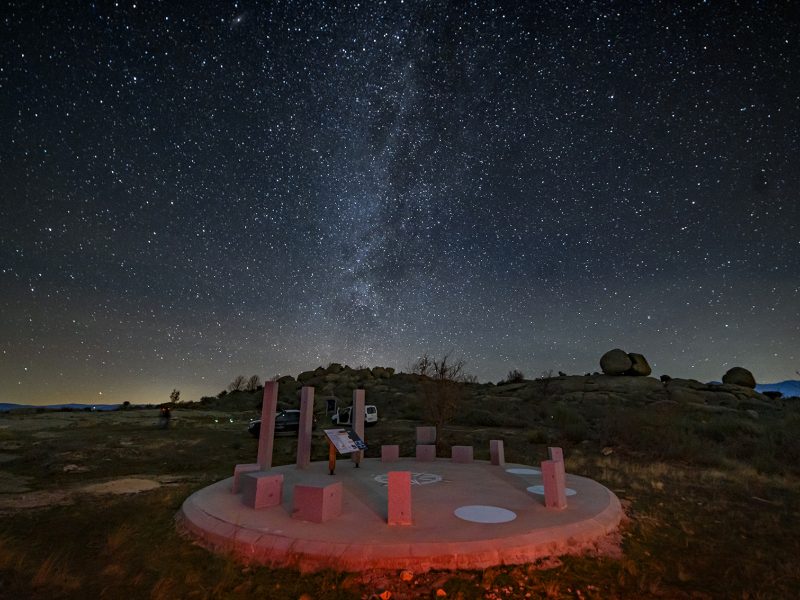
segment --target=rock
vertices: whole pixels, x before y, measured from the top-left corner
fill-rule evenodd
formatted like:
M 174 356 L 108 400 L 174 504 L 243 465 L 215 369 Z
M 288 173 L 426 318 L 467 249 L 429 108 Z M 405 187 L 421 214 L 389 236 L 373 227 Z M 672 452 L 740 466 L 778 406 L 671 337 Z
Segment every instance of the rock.
M 277 383 L 280 385 L 282 384 L 293 383 L 295 382 L 295 378 L 290 375 L 286 375 L 277 379 Z
M 663 374 L 660 377 L 660 381 L 665 384 L 669 382 L 672 378 L 669 375 Z
M 600 360 L 600 365 L 603 372 L 607 375 L 622 375 L 631 369 L 633 363 L 627 353 L 620 349 L 614 349 L 605 353 Z
M 301 373 L 300 373 L 297 378 L 298 383 L 299 382 L 303 382 L 308 381 L 316 377 L 318 374 L 314 371 L 306 371 Z
M 746 411 L 745 409 L 745 414 L 749 417 L 753 419 L 758 419 L 760 414 L 756 411 L 752 409 L 747 409 Z
M 85 472 L 89 470 L 89 467 L 82 466 L 75 464 L 68 464 L 63 467 L 63 472 L 67 473 L 76 472 Z
M 384 368 L 375 366 L 372 370 L 372 375 L 376 378 L 388 378 L 388 374 Z
M 723 375 L 722 380 L 724 384 L 731 384 L 754 389 L 756 385 L 756 382 L 752 373 L 748 370 L 741 367 L 734 367 L 730 369 Z
M 734 384 L 713 384 L 702 383 L 697 380 L 673 378 L 664 385 L 670 398 L 681 403 L 687 402 L 732 407 L 741 409 L 756 406 L 771 406 L 768 398 L 753 389 Z
M 328 373 L 338 374 L 341 370 L 342 372 L 342 365 L 338 363 L 330 363 L 327 369 Z
M 628 356 L 630 358 L 632 365 L 627 374 L 638 376 L 648 376 L 651 374 L 652 370 L 645 357 L 641 354 L 633 353 L 629 353 Z

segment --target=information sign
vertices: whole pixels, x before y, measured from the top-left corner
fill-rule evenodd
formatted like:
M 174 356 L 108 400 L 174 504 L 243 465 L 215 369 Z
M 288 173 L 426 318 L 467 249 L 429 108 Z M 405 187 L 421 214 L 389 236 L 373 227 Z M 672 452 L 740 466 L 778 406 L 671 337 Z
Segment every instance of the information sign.
M 367 447 L 364 441 L 353 431 L 341 428 L 339 429 L 326 429 L 324 432 L 338 452 L 343 455 L 362 450 L 366 450 Z

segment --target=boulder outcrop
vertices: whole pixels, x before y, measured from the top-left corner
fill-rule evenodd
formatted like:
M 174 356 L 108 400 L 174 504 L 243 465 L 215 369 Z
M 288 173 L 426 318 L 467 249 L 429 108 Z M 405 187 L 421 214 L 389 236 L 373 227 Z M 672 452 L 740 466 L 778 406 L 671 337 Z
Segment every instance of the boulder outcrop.
M 733 367 L 724 374 L 722 378 L 723 383 L 726 384 L 736 385 L 753 389 L 756 387 L 756 382 L 752 373 L 747 369 L 740 367 Z
M 642 354 L 636 353 L 627 353 L 623 350 L 617 348 L 607 352 L 600 358 L 600 365 L 602 370 L 605 375 L 618 376 L 622 375 L 647 377 L 653 372 L 647 360 Z
M 604 354 L 600 360 L 600 365 L 603 372 L 607 375 L 623 375 L 632 368 L 633 364 L 628 354 L 624 351 L 620 349 L 612 349 Z
M 631 375 L 647 377 L 653 372 L 647 360 L 642 354 L 634 353 L 629 353 L 628 356 L 633 364 L 627 374 Z

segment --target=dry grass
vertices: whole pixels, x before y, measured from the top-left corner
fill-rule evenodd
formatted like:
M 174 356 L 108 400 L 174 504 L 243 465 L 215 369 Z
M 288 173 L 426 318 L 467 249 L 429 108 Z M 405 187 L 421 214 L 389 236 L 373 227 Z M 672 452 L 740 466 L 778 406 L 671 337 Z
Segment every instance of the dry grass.
M 564 445 L 569 471 L 596 479 L 617 493 L 630 517 L 623 530 L 622 557 L 567 557 L 537 566 L 524 565 L 474 572 L 414 574 L 412 581 L 404 581 L 395 573 L 342 574 L 329 572 L 301 576 L 293 571 L 244 565 L 199 548 L 177 534 L 172 520 L 183 500 L 193 491 L 229 475 L 232 464 L 252 461 L 256 443 L 243 432 L 249 413 L 220 413 L 216 423 L 212 415 L 178 411 L 174 429 L 159 432 L 147 418 L 114 423 L 104 415 L 81 416 L 71 427 L 0 429 L 3 443 L 13 444 L 18 459 L 3 463 L 4 477 L 34 477 L 26 483 L 35 492 L 61 492 L 72 498 L 73 504 L 48 508 L 18 508 L 0 518 L 0 598 L 208 598 L 335 599 L 366 598 L 389 589 L 395 598 L 428 598 L 439 588 L 450 598 L 791 598 L 800 596 L 800 465 L 794 460 L 794 442 L 784 424 L 797 422 L 797 408 L 755 421 L 629 407 L 586 411 L 562 404 L 518 406 L 523 419 L 509 425 L 512 407 L 504 407 L 497 426 L 458 424 L 447 433 L 452 444 L 474 443 L 479 457 L 486 439 L 504 438 L 507 460 L 531 464 L 546 455 L 547 444 Z M 84 495 L 75 491 L 87 484 L 132 476 L 160 478 L 163 487 L 139 494 L 115 496 Z M 413 452 L 413 421 L 384 422 L 366 433 L 373 452 L 383 443 L 401 443 L 404 452 Z M 290 437 L 276 440 L 276 463 L 293 461 L 296 442 Z M 327 450 L 321 437 L 314 442 L 313 457 L 324 460 Z M 469 419 L 478 418 L 483 407 L 472 405 Z M 87 471 L 63 470 L 70 463 L 88 467 Z M 392 410 L 405 416 L 405 403 Z M 606 445 L 613 449 L 608 456 L 600 452 Z
M 68 566 L 70 561 L 67 560 L 62 553 L 58 553 L 49 556 L 42 561 L 35 570 L 32 576 L 30 584 L 34 589 L 39 588 L 45 590 L 50 590 L 56 593 L 61 594 L 74 591 L 79 590 L 81 586 L 81 579 L 71 574 Z

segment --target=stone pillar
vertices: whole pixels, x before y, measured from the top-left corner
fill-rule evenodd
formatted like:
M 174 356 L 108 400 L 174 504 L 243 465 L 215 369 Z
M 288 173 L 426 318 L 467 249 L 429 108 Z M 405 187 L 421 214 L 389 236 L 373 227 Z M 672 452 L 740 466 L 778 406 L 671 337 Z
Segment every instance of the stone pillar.
M 451 451 L 451 458 L 453 462 L 458 463 L 473 463 L 473 446 L 452 446 Z
M 428 444 L 424 445 L 416 445 L 416 460 L 421 462 L 424 461 L 432 461 L 436 460 L 436 446 L 433 444 Z
M 399 445 L 381 445 L 381 458 L 382 462 L 394 462 L 399 460 Z
M 541 463 L 542 478 L 544 490 L 546 508 L 559 509 L 563 509 L 567 507 L 566 497 L 565 474 L 563 460 L 548 460 Z
M 235 464 L 233 481 L 231 491 L 235 494 L 240 491 L 241 477 L 243 473 L 258 472 L 261 468 L 258 463 L 251 463 L 247 464 Z
M 436 443 L 436 427 L 432 426 L 420 426 L 416 428 L 416 445 L 430 445 Z
M 272 465 L 272 461 L 275 427 L 275 419 L 277 408 L 278 383 L 274 381 L 265 382 L 262 407 L 260 432 L 258 446 L 257 461 L 262 471 L 266 471 L 270 469 Z
M 341 481 L 325 485 L 295 485 L 293 493 L 293 509 L 292 518 L 318 523 L 323 523 L 341 515 L 342 511 L 343 485 Z
M 242 497 L 242 502 L 247 506 L 254 509 L 260 509 L 280 505 L 282 500 L 283 480 L 283 475 L 262 471 L 243 474 L 241 479 Z
M 504 454 L 504 447 L 503 440 L 490 440 L 490 459 L 492 465 L 503 466 L 505 465 Z
M 388 474 L 388 525 L 412 525 L 411 500 L 411 473 L 408 471 L 390 471 Z
M 366 442 L 364 433 L 365 425 L 365 391 L 362 389 L 356 389 L 353 393 L 353 398 L 351 418 L 351 422 L 353 430 L 360 438 Z M 363 455 L 363 451 L 356 451 L 351 454 L 351 458 L 356 465 L 360 464 Z
M 307 468 L 310 464 L 314 406 L 314 388 L 310 386 L 303 386 L 301 390 L 300 415 L 300 420 L 298 426 L 297 460 L 296 464 L 297 468 Z

